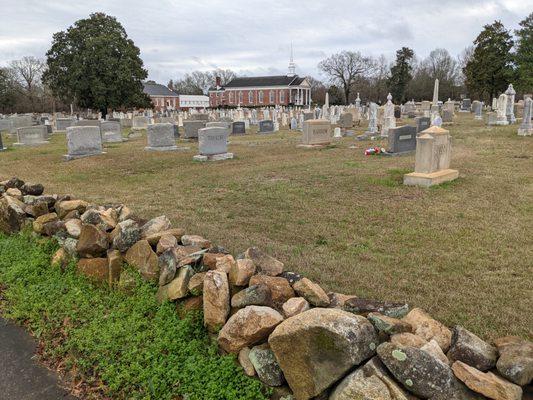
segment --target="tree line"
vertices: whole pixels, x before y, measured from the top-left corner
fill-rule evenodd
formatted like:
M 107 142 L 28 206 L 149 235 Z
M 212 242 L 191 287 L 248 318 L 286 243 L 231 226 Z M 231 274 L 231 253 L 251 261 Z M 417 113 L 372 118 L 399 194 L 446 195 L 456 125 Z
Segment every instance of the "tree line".
M 356 51 L 342 51 L 326 58 L 317 65 L 325 80 L 309 76 L 313 101 L 322 105 L 328 92 L 331 104 L 354 103 L 358 92 L 364 101 L 385 102 L 389 91 L 396 103 L 414 100 L 432 100 L 434 80 L 440 79 L 439 99 L 444 100 L 448 98 L 457 99 L 463 94 L 473 99 L 488 101 L 505 91 L 509 83 L 513 83 L 519 95 L 533 92 L 533 12 L 522 21 L 513 35 L 499 20 L 485 26 L 472 44 L 455 58 L 445 49 L 437 48 L 424 58 L 418 58 L 413 49 L 404 46 L 396 52 L 395 60 L 390 61 L 384 56 L 374 57 L 366 56 Z M 66 30 L 54 34 L 51 47 L 43 60 L 29 56 L 12 62 L 0 69 L 0 112 L 37 112 L 65 110 L 73 103 L 78 107 L 99 110 L 105 115 L 108 109 L 121 109 L 150 106 L 150 99 L 143 92 L 142 82 L 146 80 L 148 73 L 143 65 L 139 49 L 128 36 L 123 26 L 114 17 L 101 13 L 94 13 L 88 18 L 79 20 Z M 223 87 L 238 75 L 233 71 L 228 69 L 218 69 L 211 71 L 195 71 L 167 83 L 168 87 L 182 94 L 206 94 L 209 88 L 215 86 L 215 78 L 219 77 Z
M 432 51 L 427 58 L 419 60 L 412 49 L 403 47 L 397 51 L 395 61 L 389 64 L 385 57 L 367 57 L 358 52 L 344 51 L 330 56 L 319 63 L 318 68 L 326 77 L 329 85 L 330 102 L 337 103 L 354 103 L 358 91 L 362 98 L 380 103 L 385 101 L 386 96 L 390 91 L 396 103 L 411 100 L 431 100 L 435 79 L 440 79 L 439 96 L 442 101 L 448 98 L 456 99 L 462 94 L 477 99 L 488 101 L 505 91 L 509 83 L 513 83 L 519 94 L 529 93 L 533 92 L 533 12 L 520 23 L 514 35 L 499 21 L 486 25 L 471 45 L 454 59 L 446 49 L 438 48 Z M 313 82 L 317 87 L 321 87 L 319 82 Z

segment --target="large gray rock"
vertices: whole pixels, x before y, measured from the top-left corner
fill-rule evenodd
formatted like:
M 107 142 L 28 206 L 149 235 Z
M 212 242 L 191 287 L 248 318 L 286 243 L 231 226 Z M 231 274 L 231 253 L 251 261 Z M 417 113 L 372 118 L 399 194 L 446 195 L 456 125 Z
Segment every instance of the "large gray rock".
M 516 337 L 506 337 L 495 340 L 495 344 L 498 349 L 500 356 L 496 365 L 498 370 L 502 376 L 519 385 L 524 386 L 530 384 L 533 379 L 533 343 L 529 341 Z
M 269 344 L 275 354 L 287 381 L 297 399 L 308 399 L 318 395 L 332 384 L 342 377 L 347 371 L 374 355 L 378 340 L 377 335 L 371 323 L 365 318 L 341 310 L 333 309 L 315 308 L 297 315 L 286 320 L 279 325 L 269 337 Z
M 496 348 L 490 345 L 472 333 L 460 326 L 455 326 L 452 332 L 452 337 L 451 346 L 447 354 L 448 358 L 452 361 L 461 361 L 481 371 L 486 371 L 493 368 L 496 364 L 497 356 L 498 356 Z
M 117 230 L 116 234 L 113 239 L 113 248 L 118 250 L 121 252 L 125 252 L 137 242 L 141 237 L 141 231 L 137 223 L 130 219 L 118 223 L 116 228 Z
M 249 358 L 260 380 L 266 385 L 275 387 L 283 385 L 285 381 L 282 370 L 281 370 L 274 354 L 266 343 L 252 348 L 249 354 Z
M 231 300 L 231 306 L 235 308 L 242 308 L 250 305 L 269 306 L 272 304 L 272 298 L 270 289 L 265 285 L 252 285 L 242 290 L 234 295 Z
M 337 386 L 330 396 L 328 400 L 352 400 L 356 399 L 373 400 L 408 400 L 413 398 L 410 394 L 406 393 L 392 378 L 378 357 L 374 357 L 364 365 L 360 367 L 343 379 Z
M 426 351 L 412 347 L 404 347 L 395 345 L 389 342 L 381 344 L 377 350 L 378 356 L 395 378 L 399 382 L 409 391 L 417 396 L 425 399 L 440 400 L 460 400 L 481 399 L 480 397 L 466 388 L 454 375 L 450 367 L 442 362 Z

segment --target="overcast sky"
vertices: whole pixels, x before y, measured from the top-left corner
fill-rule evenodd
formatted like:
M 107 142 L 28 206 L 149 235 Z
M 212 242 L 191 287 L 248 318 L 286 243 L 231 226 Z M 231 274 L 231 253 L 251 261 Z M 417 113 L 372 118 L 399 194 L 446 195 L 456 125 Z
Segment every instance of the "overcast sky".
M 101 11 L 116 17 L 139 48 L 150 78 L 163 83 L 196 69 L 230 68 L 243 75 L 265 75 L 286 73 L 292 40 L 298 74 L 319 76 L 317 65 L 320 60 L 333 53 L 343 50 L 355 50 L 367 55 L 384 55 L 392 60 L 396 50 L 403 46 L 412 47 L 419 58 L 427 56 L 432 49 L 439 47 L 447 48 L 454 57 L 473 41 L 484 25 L 499 18 L 508 29 L 516 29 L 518 25 L 533 9 L 533 0 L 412 0 L 404 1 L 382 0 L 260 0 L 107 0 L 0 0 L 0 64 L 28 55 L 43 57 L 50 46 L 53 33 L 67 28 L 78 19 L 87 17 L 90 13 Z

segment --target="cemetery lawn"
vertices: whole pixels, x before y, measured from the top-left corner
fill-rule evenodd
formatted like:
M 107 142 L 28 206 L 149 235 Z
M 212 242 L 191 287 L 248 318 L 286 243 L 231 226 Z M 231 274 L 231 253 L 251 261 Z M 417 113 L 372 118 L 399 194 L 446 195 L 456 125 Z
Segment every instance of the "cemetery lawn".
M 454 182 L 430 189 L 402 186 L 402 175 L 414 169 L 414 155 L 397 157 L 363 156 L 364 150 L 377 142 L 358 142 L 349 136 L 322 150 L 297 148 L 301 134 L 285 131 L 271 135 L 230 137 L 229 151 L 235 153 L 236 159 L 213 163 L 192 162 L 198 144 L 189 142 L 190 150 L 170 153 L 144 152 L 145 137 L 107 146 L 106 155 L 66 162 L 60 158 L 66 152 L 65 135 L 54 135 L 51 144 L 36 148 L 12 149 L 0 154 L 0 175 L 4 180 L 15 175 L 26 181 L 44 183 L 47 193 L 67 193 L 100 203 L 123 202 L 145 218 L 164 214 L 189 233 L 202 235 L 236 254 L 254 245 L 283 261 L 287 270 L 297 270 L 327 289 L 368 298 L 407 302 L 413 307 L 421 307 L 450 326 L 460 324 L 487 339 L 512 334 L 527 337 L 533 335 L 533 290 L 531 284 L 533 273 L 533 246 L 531 232 L 533 225 L 533 139 L 516 136 L 517 126 L 489 128 L 469 114 L 458 114 L 455 125 L 449 127 L 453 140 L 452 168 L 460 170 L 460 178 Z
M 24 323 L 39 340 L 42 359 L 52 368 L 66 373 L 67 380 L 81 399 L 160 399 L 165 400 L 186 399 L 195 400 L 214 399 L 267 400 L 260 382 L 244 375 L 231 356 L 219 356 L 215 345 L 210 342 L 199 313 L 180 320 L 173 303 L 158 305 L 155 295 L 156 289 L 138 276 L 136 286 L 131 294 L 94 286 L 84 277 L 76 273 L 75 263 L 71 262 L 64 272 L 57 266 L 50 266 L 50 258 L 57 246 L 51 240 L 37 239 L 28 234 L 21 234 L 8 237 L 0 234 L 0 276 L 1 298 L 0 309 L 3 316 Z

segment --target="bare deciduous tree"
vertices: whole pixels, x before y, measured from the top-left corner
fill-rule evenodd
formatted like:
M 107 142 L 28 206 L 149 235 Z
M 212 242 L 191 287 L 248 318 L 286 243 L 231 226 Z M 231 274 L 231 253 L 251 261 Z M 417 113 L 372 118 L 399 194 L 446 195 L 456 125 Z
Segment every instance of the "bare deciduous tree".
M 353 85 L 358 77 L 363 76 L 371 72 L 374 68 L 373 60 L 369 57 L 362 56 L 360 52 L 343 51 L 342 52 L 334 54 L 319 63 L 318 67 L 328 78 L 331 83 L 341 86 L 344 92 L 345 98 L 345 102 L 349 103 L 350 99 L 350 95 Z
M 19 60 L 15 60 L 10 63 L 10 68 L 16 81 L 20 86 L 30 102 L 33 111 L 34 104 L 37 91 L 40 89 L 42 73 L 44 68 L 44 61 L 31 56 L 26 56 Z

